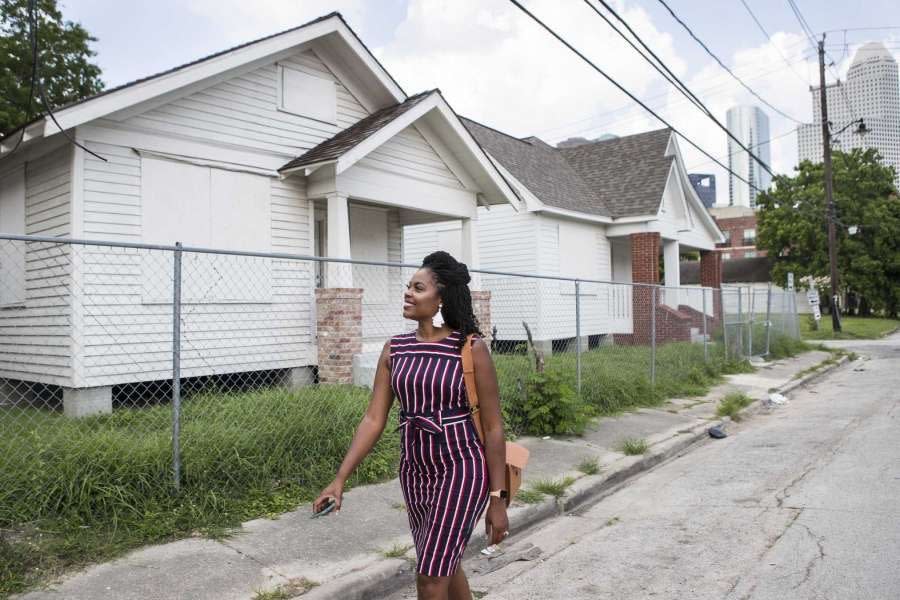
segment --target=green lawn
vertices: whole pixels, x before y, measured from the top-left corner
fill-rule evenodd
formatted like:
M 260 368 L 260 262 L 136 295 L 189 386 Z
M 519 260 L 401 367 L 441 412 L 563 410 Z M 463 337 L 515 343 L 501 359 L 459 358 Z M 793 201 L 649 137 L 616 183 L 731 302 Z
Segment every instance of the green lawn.
M 0 407 L 0 571 L 0 596 L 20 591 L 76 566 L 111 558 L 137 546 L 196 535 L 219 536 L 246 520 L 285 512 L 309 501 L 333 478 L 367 405 L 369 390 L 348 386 L 313 386 L 292 392 L 276 388 L 237 393 L 202 392 L 184 398 L 182 414 L 182 491 L 173 488 L 171 407 L 165 402 L 142 408 L 117 408 L 112 414 L 73 420 L 51 411 Z M 710 343 L 710 362 L 705 364 L 702 344 L 663 344 L 657 350 L 657 386 L 650 386 L 650 349 L 645 347 L 606 346 L 582 355 L 582 394 L 576 400 L 594 416 L 658 404 L 668 397 L 704 394 L 725 373 L 748 370 L 746 362 L 725 362 L 722 344 Z M 508 431 L 514 435 L 527 429 L 521 414 L 523 386 L 533 368 L 528 356 L 496 354 L 495 359 Z M 380 442 L 354 475 L 351 485 L 381 481 L 395 476 L 399 454 L 399 435 L 394 432 L 397 411 L 392 409 L 390 421 Z M 575 353 L 559 353 L 547 358 L 547 368 L 557 370 L 574 389 L 576 362 Z
M 347 386 L 326 386 L 292 392 L 276 389 L 230 394 L 200 394 L 184 399 L 181 436 L 183 487 L 179 493 L 172 486 L 171 406 L 163 404 L 141 409 L 117 408 L 113 414 L 75 420 L 42 409 L 0 408 L 0 564 L 0 597 L 28 588 L 36 582 L 83 563 L 104 560 L 141 545 L 200 534 L 217 536 L 249 519 L 285 512 L 313 499 L 334 476 L 368 403 L 369 390 Z M 380 442 L 353 476 L 351 486 L 393 478 L 399 458 L 399 435 L 395 433 L 396 415 L 394 411 Z
M 811 318 L 801 317 L 800 322 L 802 339 L 815 340 L 844 339 L 874 339 L 882 337 L 900 328 L 900 320 L 870 317 L 858 317 L 846 316 L 841 319 L 842 331 L 836 335 L 832 329 L 831 315 L 823 314 L 819 324 L 819 330 L 812 330 Z

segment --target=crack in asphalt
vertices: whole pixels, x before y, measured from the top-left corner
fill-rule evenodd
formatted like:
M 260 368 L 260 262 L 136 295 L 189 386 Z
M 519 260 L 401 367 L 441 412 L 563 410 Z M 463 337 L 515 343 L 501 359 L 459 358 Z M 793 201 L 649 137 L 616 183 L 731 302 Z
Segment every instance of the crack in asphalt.
M 804 584 L 809 581 L 814 568 L 817 563 L 825 559 L 826 555 L 824 549 L 824 537 L 815 535 L 806 524 L 800 522 L 800 526 L 804 528 L 809 536 L 816 542 L 818 551 L 817 555 L 812 557 L 805 569 L 804 577 L 796 584 L 791 589 L 797 589 Z

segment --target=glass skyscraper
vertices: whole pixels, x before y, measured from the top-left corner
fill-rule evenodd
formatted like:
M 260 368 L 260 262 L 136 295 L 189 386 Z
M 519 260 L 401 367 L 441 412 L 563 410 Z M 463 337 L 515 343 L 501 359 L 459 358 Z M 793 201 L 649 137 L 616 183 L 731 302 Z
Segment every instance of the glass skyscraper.
M 728 136 L 728 164 L 731 171 L 729 175 L 729 205 L 756 208 L 756 198 L 760 190 L 766 190 L 771 183 L 771 177 L 762 165 L 755 159 L 736 141 Z M 727 110 L 727 130 L 765 164 L 770 166 L 770 134 L 768 117 L 759 107 L 751 105 L 739 105 Z

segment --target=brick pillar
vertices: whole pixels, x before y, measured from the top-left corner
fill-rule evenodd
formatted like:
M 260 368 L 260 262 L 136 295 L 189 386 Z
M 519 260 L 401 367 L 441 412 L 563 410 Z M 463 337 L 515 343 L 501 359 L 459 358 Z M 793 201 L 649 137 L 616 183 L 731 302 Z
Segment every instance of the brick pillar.
M 363 290 L 359 288 L 317 288 L 315 292 L 316 296 L 316 311 L 319 382 L 331 384 L 351 384 L 353 379 L 352 368 L 353 356 L 362 352 L 362 304 Z
M 491 291 L 472 291 L 471 293 L 474 314 L 478 320 L 480 328 L 484 335 L 484 340 L 490 349 L 492 340 Z
M 639 233 L 630 235 L 631 246 L 632 278 L 632 283 L 659 284 L 659 259 L 661 239 L 659 233 L 651 233 Z M 633 303 L 633 343 L 639 345 L 650 344 L 651 336 L 651 300 L 653 292 L 651 288 L 646 286 L 635 286 L 632 291 Z M 660 290 L 656 289 L 656 305 L 660 304 Z
M 704 287 L 713 288 L 717 290 L 721 288 L 722 280 L 722 256 L 720 251 L 716 250 L 700 251 L 701 262 L 700 267 L 700 285 Z M 713 323 L 717 326 L 721 321 L 722 314 L 721 297 L 719 292 L 713 292 Z

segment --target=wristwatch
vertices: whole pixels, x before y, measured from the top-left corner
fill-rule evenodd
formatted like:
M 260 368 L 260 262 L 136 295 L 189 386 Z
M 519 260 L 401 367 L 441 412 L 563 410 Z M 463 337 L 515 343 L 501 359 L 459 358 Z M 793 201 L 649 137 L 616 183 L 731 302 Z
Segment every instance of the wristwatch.
M 490 496 L 498 497 L 499 498 L 504 499 L 508 498 L 508 494 L 507 490 L 501 489 L 497 490 L 494 490 L 490 491 Z

